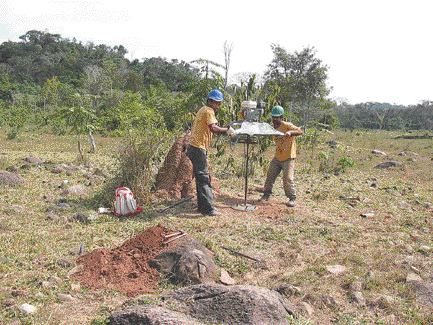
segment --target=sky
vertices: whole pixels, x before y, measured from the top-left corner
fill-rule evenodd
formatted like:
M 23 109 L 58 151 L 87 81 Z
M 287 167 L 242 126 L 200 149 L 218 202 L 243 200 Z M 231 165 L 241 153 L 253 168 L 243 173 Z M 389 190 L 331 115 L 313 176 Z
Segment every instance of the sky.
M 232 47 L 230 75 L 247 71 L 263 74 L 273 57 L 271 44 L 278 44 L 290 52 L 300 51 L 306 47 L 314 47 L 318 58 L 328 67 L 328 86 L 332 87 L 330 97 L 352 103 L 372 101 L 409 105 L 428 99 L 433 100 L 433 88 L 431 82 L 433 75 L 433 44 L 432 40 L 433 24 L 433 0 L 268 0 L 264 1 L 226 0 L 215 1 L 201 0 L 100 0 L 41 0 L 35 1 L 13 0 L 0 0 L 0 43 L 6 41 L 19 41 L 19 36 L 33 29 L 59 34 L 63 37 L 96 44 L 123 45 L 128 49 L 127 59 L 131 59 L 157 56 L 187 61 L 203 58 L 224 63 L 223 45 L 226 40 Z

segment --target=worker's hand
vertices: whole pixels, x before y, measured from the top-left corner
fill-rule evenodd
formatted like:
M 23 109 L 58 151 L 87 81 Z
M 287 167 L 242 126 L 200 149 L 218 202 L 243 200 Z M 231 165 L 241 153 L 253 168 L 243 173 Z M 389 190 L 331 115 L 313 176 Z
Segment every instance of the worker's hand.
M 285 134 L 285 136 L 290 137 L 292 136 L 291 131 L 287 131 Z
M 230 125 L 227 130 L 227 132 L 226 132 L 229 137 L 233 137 L 235 135 L 235 131 Z

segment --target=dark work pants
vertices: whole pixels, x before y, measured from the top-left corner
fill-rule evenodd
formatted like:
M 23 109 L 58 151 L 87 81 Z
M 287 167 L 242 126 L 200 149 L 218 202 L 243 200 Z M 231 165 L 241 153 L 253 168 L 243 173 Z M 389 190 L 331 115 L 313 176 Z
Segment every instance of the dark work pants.
M 213 202 L 213 196 L 210 178 L 207 161 L 207 154 L 206 150 L 198 148 L 190 145 L 187 151 L 187 155 L 191 161 L 193 165 L 193 173 L 195 178 L 196 184 L 197 198 L 198 210 L 202 213 L 208 213 L 214 211 Z

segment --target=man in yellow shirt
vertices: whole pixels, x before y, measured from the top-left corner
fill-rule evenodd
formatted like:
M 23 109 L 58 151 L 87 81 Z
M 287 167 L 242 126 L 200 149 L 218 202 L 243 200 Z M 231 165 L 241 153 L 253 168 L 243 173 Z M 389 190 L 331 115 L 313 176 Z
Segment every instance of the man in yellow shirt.
M 267 201 L 272 193 L 272 189 L 275 181 L 282 169 L 283 172 L 283 186 L 285 194 L 288 199 L 287 205 L 290 207 L 295 207 L 296 191 L 294 181 L 294 175 L 296 152 L 296 142 L 295 137 L 303 134 L 303 131 L 298 127 L 288 122 L 283 121 L 284 109 L 280 106 L 274 106 L 271 112 L 273 125 L 275 129 L 284 133 L 284 136 L 277 136 L 273 138 L 276 146 L 275 156 L 271 162 L 268 170 L 264 188 L 264 194 L 260 200 Z
M 235 131 L 231 128 L 218 127 L 215 115 L 218 111 L 224 98 L 222 93 L 217 88 L 209 92 L 207 99 L 207 104 L 200 109 L 197 113 L 192 128 L 190 138 L 190 145 L 187 151 L 187 155 L 190 159 L 193 165 L 193 171 L 196 183 L 198 210 L 204 215 L 215 216 L 221 214 L 213 207 L 213 195 L 207 161 L 207 155 L 211 142 L 213 133 L 226 133 L 230 135 Z

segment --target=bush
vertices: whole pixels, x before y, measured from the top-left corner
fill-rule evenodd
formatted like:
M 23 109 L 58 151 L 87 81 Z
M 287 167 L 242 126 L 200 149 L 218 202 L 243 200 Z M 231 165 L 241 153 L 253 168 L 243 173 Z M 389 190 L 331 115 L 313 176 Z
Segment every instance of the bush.
M 347 156 L 343 156 L 339 158 L 337 162 L 338 171 L 345 172 L 347 169 L 355 166 L 355 161 L 350 157 Z

